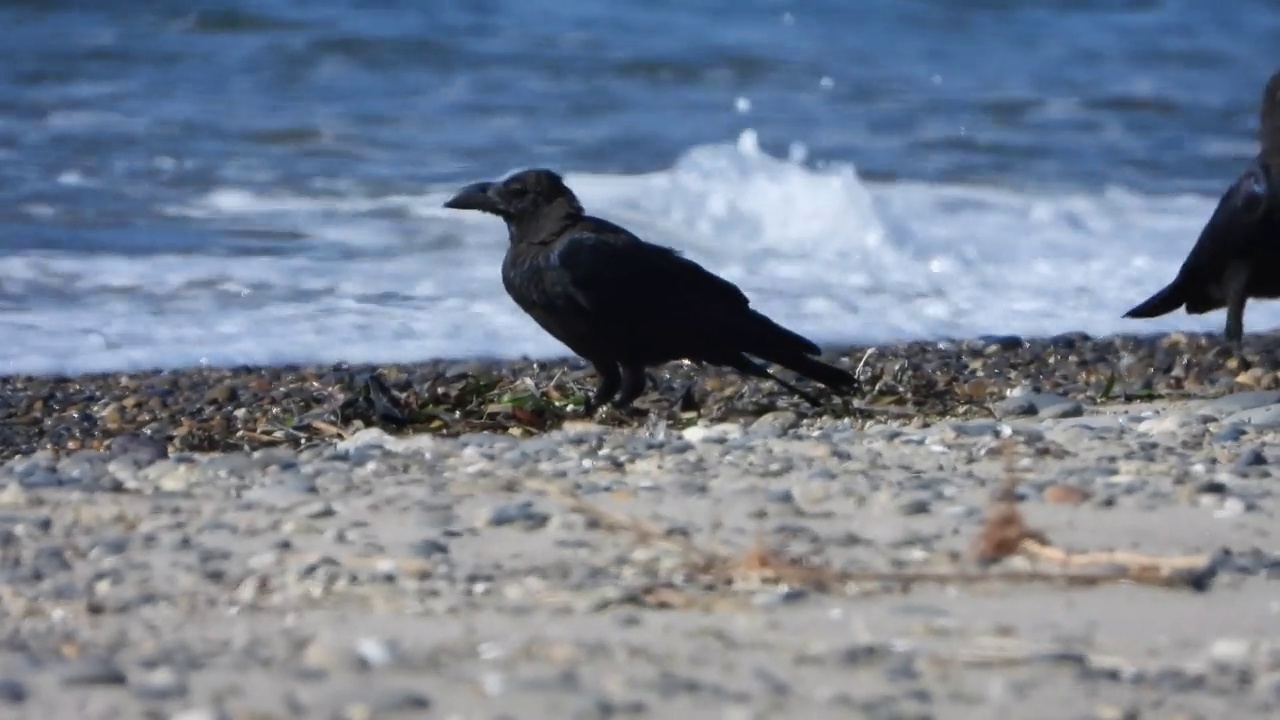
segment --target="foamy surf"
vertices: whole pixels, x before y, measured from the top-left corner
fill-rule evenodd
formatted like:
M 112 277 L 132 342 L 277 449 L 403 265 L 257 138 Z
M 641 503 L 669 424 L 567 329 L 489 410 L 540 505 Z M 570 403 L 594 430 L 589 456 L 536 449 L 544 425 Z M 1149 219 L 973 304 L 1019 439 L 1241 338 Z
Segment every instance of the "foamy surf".
M 694 147 L 667 170 L 638 175 L 565 174 L 590 211 L 625 225 L 649 240 L 671 245 L 743 287 L 760 310 L 823 343 L 858 343 L 1002 333 L 1041 335 L 1080 330 L 1094 334 L 1182 329 L 1219 331 L 1223 317 L 1178 315 L 1142 322 L 1120 320 L 1121 313 L 1172 277 L 1217 199 L 1192 195 L 1150 196 L 1112 187 L 1095 192 L 863 182 L 851 163 L 804 164 L 801 146 L 784 159 L 764 153 L 749 130 L 734 143 Z M 7 372 L 76 372 L 215 364 L 310 362 L 394 362 L 436 357 L 564 355 L 568 351 L 522 315 L 505 295 L 497 273 L 507 239 L 498 219 L 441 208 L 455 185 L 428 188 L 422 195 L 370 196 L 352 187 L 331 198 L 222 187 L 160 212 L 186 221 L 261 239 L 261 252 L 129 256 L 40 252 L 0 255 L 0 370 Z M 1247 311 L 1250 329 L 1280 325 L 1280 304 L 1256 303 Z

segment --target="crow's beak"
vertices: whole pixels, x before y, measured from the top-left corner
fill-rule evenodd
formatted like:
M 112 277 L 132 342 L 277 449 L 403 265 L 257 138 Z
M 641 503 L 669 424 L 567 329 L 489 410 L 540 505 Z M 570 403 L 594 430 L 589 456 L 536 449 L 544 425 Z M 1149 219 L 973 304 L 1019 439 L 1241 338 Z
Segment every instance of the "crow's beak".
M 478 182 L 466 186 L 461 189 L 452 197 L 444 203 L 444 207 L 452 209 L 467 210 L 476 210 L 495 214 L 499 214 L 502 208 L 491 192 L 494 186 L 492 182 Z

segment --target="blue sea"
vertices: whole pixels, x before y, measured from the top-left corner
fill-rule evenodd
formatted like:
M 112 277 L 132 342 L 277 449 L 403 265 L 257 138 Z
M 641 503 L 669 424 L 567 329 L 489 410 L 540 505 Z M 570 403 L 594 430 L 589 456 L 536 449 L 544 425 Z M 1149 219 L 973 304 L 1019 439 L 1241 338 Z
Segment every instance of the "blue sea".
M 1257 106 L 1266 77 L 1280 64 L 1280 5 L 1270 0 L 640 0 L 625 2 L 249 0 L 0 0 L 0 372 L 66 372 L 217 364 L 418 360 L 436 357 L 566 355 L 504 295 L 498 273 L 507 235 L 497 219 L 440 207 L 458 185 L 538 164 L 562 171 L 590 211 L 670 246 L 739 284 L 765 314 L 826 344 L 999 334 L 1221 330 L 1222 314 L 1122 321 L 1120 314 L 1171 279 L 1220 195 L 1256 150 Z M 1251 330 L 1280 325 L 1280 304 L 1254 303 L 1246 319 Z

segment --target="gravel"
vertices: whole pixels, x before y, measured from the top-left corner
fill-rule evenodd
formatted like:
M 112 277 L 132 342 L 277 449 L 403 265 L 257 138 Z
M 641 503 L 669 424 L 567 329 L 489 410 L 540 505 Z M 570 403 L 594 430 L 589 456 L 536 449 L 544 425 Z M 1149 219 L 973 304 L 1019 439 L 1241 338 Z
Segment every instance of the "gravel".
M 743 394 L 720 410 L 584 419 L 568 414 L 538 429 L 516 420 L 479 421 L 454 408 L 465 427 L 420 427 L 357 417 L 285 442 L 213 443 L 209 453 L 182 440 L 216 417 L 253 417 L 275 385 L 245 380 L 303 371 L 199 371 L 93 380 L 45 379 L 40 425 L 5 423 L 11 443 L 0 475 L 0 716 L 19 718 L 66 717 L 208 719 L 442 717 L 818 717 L 931 718 L 1275 717 L 1280 710 L 1280 634 L 1274 622 L 1280 553 L 1273 540 L 1280 479 L 1280 391 L 1266 389 L 1268 375 L 1234 373 L 1229 384 L 1195 372 L 1218 361 L 1207 351 L 1156 375 L 1068 384 L 1069 353 L 1128 351 L 1153 362 L 1197 345 L 1197 338 L 1097 341 L 1074 337 L 1056 359 L 1032 358 L 1069 341 L 997 338 L 941 350 L 880 349 L 869 358 L 883 400 L 896 371 L 910 399 L 880 403 L 906 412 L 816 411 L 711 373 L 702 396 Z M 1217 578 L 1204 592 L 1123 583 L 1070 589 L 1060 584 L 811 583 L 803 572 L 978 572 L 970 554 L 993 499 L 1011 490 L 1026 521 L 1060 548 L 1173 555 L 1218 553 Z M 49 414 L 74 385 L 91 408 L 116 403 L 121 431 L 75 447 L 44 443 L 66 425 Z M 903 356 L 942 372 L 960 362 L 1006 373 L 1000 385 L 959 409 L 959 390 L 942 399 L 908 371 L 889 367 Z M 770 576 L 777 554 L 800 559 L 796 576 Z M 190 432 L 177 434 L 189 406 L 182 393 L 201 403 Z M 111 399 L 119 389 L 163 402 Z M 142 429 L 127 406 L 152 409 Z M 234 388 L 212 388 L 209 378 L 236 378 Z M 1028 568 L 1016 557 L 995 570 Z M 301 395 L 301 380 L 276 402 Z M 0 407 L 32 405 L 26 394 Z M 227 439 L 246 426 L 227 423 Z
M 112 462 L 147 465 L 175 453 L 309 447 L 364 428 L 376 426 L 397 434 L 461 435 L 510 431 L 525 436 L 548 432 L 575 418 L 596 377 L 577 358 L 542 362 L 470 360 L 375 366 L 206 367 L 63 377 L 0 376 L 0 460 L 41 450 L 108 450 Z M 856 372 L 861 384 L 860 403 L 878 408 L 871 416 L 942 418 L 1073 418 L 1100 401 L 1205 398 L 1243 390 L 1280 394 L 1280 335 L 1251 334 L 1244 341 L 1250 368 L 1244 369 L 1214 334 L 1091 337 L 1073 333 L 1046 338 L 1006 336 L 829 349 L 826 359 Z M 868 410 L 833 402 L 814 409 L 770 381 L 746 378 L 728 370 L 672 364 L 651 373 L 654 388 L 638 402 L 640 413 L 613 413 L 602 421 L 613 427 L 639 427 L 659 419 L 682 427 L 698 422 L 730 422 L 754 436 L 780 437 L 801 422 L 819 417 L 867 419 Z M 1275 402 L 1243 399 L 1234 409 L 1244 414 Z M 54 483 L 59 476 L 43 473 L 30 482 Z M 1280 427 L 1280 410 L 1264 420 Z

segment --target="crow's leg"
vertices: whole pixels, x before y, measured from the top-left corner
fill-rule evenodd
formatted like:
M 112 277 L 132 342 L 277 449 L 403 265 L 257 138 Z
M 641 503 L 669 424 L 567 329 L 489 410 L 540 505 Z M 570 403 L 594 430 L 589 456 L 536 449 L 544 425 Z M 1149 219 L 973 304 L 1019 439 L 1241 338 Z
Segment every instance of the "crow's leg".
M 1249 266 L 1243 263 L 1235 263 L 1228 269 L 1224 282 L 1224 293 L 1226 298 L 1227 314 L 1224 334 L 1227 341 L 1231 344 L 1238 362 L 1245 370 L 1250 366 L 1243 354 L 1243 327 L 1244 311 L 1247 300 L 1246 290 L 1249 277 Z
M 618 409 L 623 409 L 631 405 L 644 391 L 646 387 L 647 377 L 644 366 L 636 364 L 622 364 L 621 369 L 621 391 L 611 404 Z
M 814 396 L 783 380 L 770 372 L 766 368 L 743 355 L 739 354 L 738 356 L 730 359 L 726 364 L 738 371 L 751 376 L 773 380 L 785 388 L 802 398 L 815 407 L 820 407 L 823 403 Z
M 622 377 L 616 362 L 603 362 L 591 361 L 593 366 L 600 378 L 596 391 L 590 399 L 584 404 L 584 413 L 589 415 L 602 406 L 615 396 L 621 386 Z

